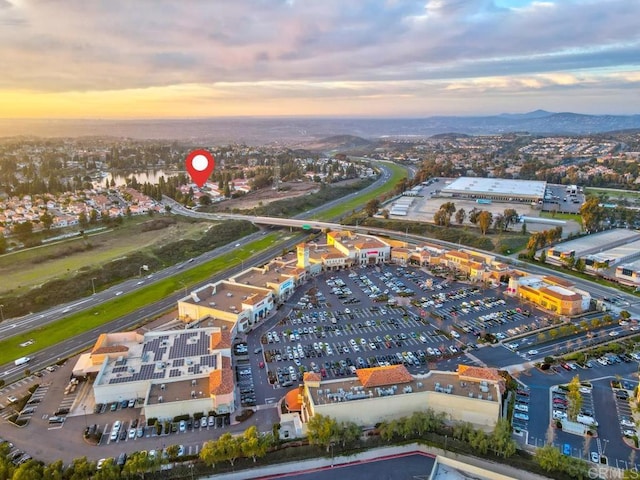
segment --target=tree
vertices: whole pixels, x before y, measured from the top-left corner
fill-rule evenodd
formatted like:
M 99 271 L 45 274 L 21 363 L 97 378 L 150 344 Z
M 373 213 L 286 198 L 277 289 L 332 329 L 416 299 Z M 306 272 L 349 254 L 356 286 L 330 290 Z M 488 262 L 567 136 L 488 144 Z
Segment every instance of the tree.
M 86 228 L 89 224 L 87 216 L 85 212 L 81 212 L 78 217 L 78 223 L 81 228 Z
M 170 445 L 170 446 L 166 448 L 167 456 L 172 459 L 173 459 L 177 458 L 179 450 L 179 446 L 177 445 Z M 165 429 L 165 432 L 167 432 L 167 429 Z
M 336 420 L 330 417 L 319 414 L 315 414 L 308 422 L 308 437 L 311 444 L 319 445 L 325 447 L 328 453 L 330 445 L 334 442 L 338 435 L 338 426 Z
M 580 214 L 582 217 L 584 228 L 588 231 L 596 230 L 599 226 L 604 217 L 604 208 L 600 206 L 600 200 L 596 197 L 589 197 L 580 208 Z
M 584 272 L 586 268 L 586 264 L 584 259 L 583 258 L 579 258 L 575 263 L 574 267 L 576 271 L 582 273 Z
M 199 200 L 199 204 L 202 206 L 207 206 L 211 205 L 211 197 L 208 195 L 204 194 L 200 196 Z
M 251 426 L 245 430 L 242 437 L 241 448 L 243 455 L 247 457 L 251 457 L 255 463 L 258 457 L 262 457 L 266 454 L 268 446 L 268 441 L 258 433 L 256 426 Z
M 24 222 L 16 224 L 13 228 L 13 232 L 18 238 L 21 242 L 25 242 L 29 240 L 33 233 L 33 224 L 29 221 Z
M 199 458 L 206 464 L 213 467 L 215 464 L 225 460 L 222 456 L 222 452 L 219 450 L 217 440 L 208 440 L 203 446 L 199 454 Z
M 91 477 L 96 470 L 96 464 L 85 457 L 74 458 L 72 465 L 68 467 L 67 471 L 65 473 L 65 477 L 69 480 L 84 480 Z
M 459 208 L 461 209 L 458 209 L 455 215 L 455 219 L 458 224 L 461 225 L 463 224 L 466 217 L 466 213 L 464 209 L 463 208 Z
M 630 312 L 626 311 L 628 310 L 623 310 L 621 311 L 620 312 L 620 317 L 624 320 L 628 320 L 631 316 Z
M 464 442 L 468 442 L 468 438 L 474 429 L 472 424 L 469 422 L 461 422 L 454 424 L 453 431 L 453 438 Z
M 538 465 L 542 468 L 547 471 L 552 471 L 561 469 L 562 461 L 562 455 L 558 448 L 550 444 L 544 446 L 537 449 L 535 453 L 535 460 Z
M 469 212 L 469 220 L 473 225 L 477 224 L 479 215 L 481 212 L 481 210 L 480 210 L 475 207 Z
M 497 422 L 491 436 L 491 443 L 496 454 L 501 455 L 506 458 L 516 454 L 516 443 L 511 437 L 512 429 L 511 431 L 511 426 L 508 420 L 504 418 L 500 418 Z
M 541 263 L 545 263 L 547 258 L 545 250 L 542 250 L 539 256 L 539 260 Z
M 139 451 L 131 453 L 128 457 L 127 460 L 123 468 L 122 473 L 129 476 L 140 475 L 141 478 L 144 479 L 145 473 L 152 467 L 152 462 L 148 455 L 146 451 Z
M 63 480 L 64 476 L 64 465 L 62 460 L 58 460 L 49 464 L 44 468 L 43 473 L 43 477 L 49 480 Z M 0 473 L 0 478 L 4 478 L 1 475 Z
M 38 480 L 42 479 L 43 471 L 43 464 L 39 462 L 32 459 L 20 465 L 13 473 L 12 480 Z
M 45 212 L 39 217 L 41 222 L 46 230 L 50 230 L 54 220 L 53 216 L 47 211 L 49 210 L 45 210 Z
M 100 470 L 99 469 L 92 478 L 94 480 L 119 480 L 122 476 L 120 467 L 113 458 L 108 458 L 103 464 Z
M 377 198 L 373 198 L 367 202 L 364 208 L 364 210 L 368 217 L 371 217 L 376 214 L 378 210 L 380 207 L 380 202 Z
M 3 234 L 0 234 L 0 254 L 2 254 L 6 253 L 7 247 L 7 243 L 6 239 Z
M 511 208 L 506 208 L 503 213 L 504 225 L 505 230 L 509 228 L 509 225 L 517 223 L 518 219 L 518 215 L 515 209 Z
M 577 416 L 580 412 L 582 405 L 582 396 L 579 390 L 581 386 L 580 383 L 579 376 L 576 374 L 568 384 L 568 389 L 567 398 L 568 402 L 567 415 L 570 420 L 575 421 Z
M 339 436 L 343 447 L 349 445 L 356 443 L 359 439 L 362 433 L 362 429 L 354 422 L 341 422 L 339 429 Z
M 489 229 L 491 225 L 492 221 L 492 215 L 490 212 L 486 211 L 483 210 L 478 216 L 478 225 L 480 229 L 482 234 L 485 235 Z
M 489 448 L 490 440 L 488 436 L 484 431 L 480 430 L 473 430 L 469 436 L 469 443 L 472 448 L 482 454 L 486 454 Z

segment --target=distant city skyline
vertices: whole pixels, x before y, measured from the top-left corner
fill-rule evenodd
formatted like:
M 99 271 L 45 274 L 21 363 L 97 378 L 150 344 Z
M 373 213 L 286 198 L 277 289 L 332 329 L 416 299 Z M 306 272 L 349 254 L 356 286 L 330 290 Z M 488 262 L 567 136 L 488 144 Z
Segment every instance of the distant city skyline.
M 436 115 L 484 115 L 525 112 L 539 109 L 597 114 L 639 114 L 640 58 L 639 2 L 624 0 L 395 0 L 361 1 L 243 0 L 207 2 L 158 0 L 91 2 L 76 0 L 45 2 L 34 0 L 0 0 L 0 118 L 183 118 L 243 116 L 422 117 Z

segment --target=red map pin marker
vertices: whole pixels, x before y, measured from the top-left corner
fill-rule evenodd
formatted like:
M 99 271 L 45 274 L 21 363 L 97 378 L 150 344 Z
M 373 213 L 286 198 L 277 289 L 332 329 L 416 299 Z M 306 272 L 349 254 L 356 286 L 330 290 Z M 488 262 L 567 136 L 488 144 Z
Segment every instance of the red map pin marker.
M 186 158 L 186 168 L 194 183 L 201 188 L 206 182 L 214 169 L 215 164 L 215 160 L 212 154 L 204 149 L 191 151 Z

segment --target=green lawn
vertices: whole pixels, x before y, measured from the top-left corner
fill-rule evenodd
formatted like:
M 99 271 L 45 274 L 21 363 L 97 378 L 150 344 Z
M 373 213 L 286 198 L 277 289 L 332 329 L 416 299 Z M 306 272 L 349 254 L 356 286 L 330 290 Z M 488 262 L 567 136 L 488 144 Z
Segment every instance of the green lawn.
M 406 177 L 406 170 L 398 165 L 392 164 L 385 164 L 392 172 L 391 178 L 383 185 L 373 190 L 365 195 L 354 198 L 323 212 L 315 217 L 318 220 L 329 220 L 338 217 L 342 214 L 350 212 L 354 209 L 365 204 L 370 200 L 388 192 L 393 189 L 400 180 L 404 177 Z
M 574 221 L 582 225 L 582 220 L 581 215 L 577 214 L 565 213 L 558 212 L 553 215 L 552 212 L 548 212 L 544 211 L 545 212 L 540 212 L 540 218 L 547 218 L 561 220 L 569 220 Z
M 178 223 L 161 230 L 142 231 L 141 224 L 151 219 L 145 216 L 126 220 L 126 224 L 114 230 L 108 230 L 88 237 L 87 242 L 91 243 L 92 249 L 83 249 L 85 239 L 75 238 L 55 243 L 18 251 L 0 257 L 0 292 L 18 291 L 42 284 L 52 279 L 70 277 L 78 271 L 91 266 L 99 265 L 144 249 L 185 238 L 194 238 L 203 234 L 205 229 L 214 222 L 197 222 L 177 218 Z M 132 242 L 133 237 L 136 241 Z
M 626 190 L 605 188 L 585 187 L 585 193 L 591 195 L 598 196 L 601 194 L 608 196 L 609 198 L 630 199 L 640 199 L 640 192 L 628 190 Z
M 67 317 L 61 320 L 37 329 L 25 332 L 0 342 L 0 364 L 10 362 L 22 356 L 29 355 L 67 339 L 112 321 L 148 304 L 155 302 L 184 288 L 205 280 L 219 272 L 239 264 L 254 254 L 271 246 L 283 237 L 283 233 L 273 233 L 204 264 L 129 294 L 120 296 L 103 304 L 96 308 Z M 18 345 L 32 338 L 36 342 L 28 347 L 22 347 Z
M 204 280 L 219 272 L 239 264 L 257 252 L 267 248 L 283 237 L 282 233 L 273 233 L 202 265 L 136 291 L 128 295 L 123 295 L 85 312 L 81 312 L 49 325 L 0 341 L 0 363 L 6 363 L 56 344 L 71 337 L 108 323 L 120 317 L 161 299 L 179 290 Z M 352 210 L 393 189 L 399 180 L 406 176 L 406 171 L 400 166 L 388 164 L 392 174 L 388 182 L 365 195 L 353 199 L 322 213 L 317 219 L 332 219 Z M 33 344 L 23 348 L 18 345 L 30 339 L 36 340 Z

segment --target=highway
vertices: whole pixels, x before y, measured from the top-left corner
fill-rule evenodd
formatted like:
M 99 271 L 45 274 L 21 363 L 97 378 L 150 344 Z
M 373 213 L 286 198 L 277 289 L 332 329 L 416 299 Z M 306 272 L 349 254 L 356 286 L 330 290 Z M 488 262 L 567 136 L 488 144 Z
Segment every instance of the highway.
M 16 318 L 8 319 L 0 325 L 0 338 L 6 339 L 62 319 L 72 314 L 91 309 L 99 309 L 100 305 L 121 295 L 129 294 L 148 285 L 199 265 L 226 253 L 232 252 L 261 237 L 262 232 L 257 232 L 234 243 L 223 246 L 194 258 L 193 261 L 184 262 L 156 272 L 147 273 L 143 276 L 133 278 L 88 297 L 54 307 L 48 310 Z M 30 364 L 17 366 L 11 363 L 0 366 L 0 378 L 8 384 L 22 377 L 26 368 L 36 371 L 86 348 L 93 344 L 100 333 L 125 330 L 141 323 L 175 307 L 177 300 L 185 295 L 183 289 L 153 304 L 148 305 L 114 321 L 48 348 L 29 355 L 31 359 Z M 297 244 L 304 236 L 299 233 L 284 243 L 280 243 L 245 260 L 242 264 L 222 272 L 199 284 L 188 286 L 192 289 L 227 278 L 243 268 L 263 264 L 275 256 L 279 255 L 283 248 L 290 248 Z M 171 205 L 174 213 L 193 217 L 223 220 L 236 217 L 242 220 L 250 220 L 250 217 L 231 215 L 218 215 L 192 211 L 169 199 L 165 199 L 165 203 Z M 367 188 L 349 195 L 355 197 L 363 195 L 387 182 L 391 177 L 391 171 L 382 164 L 377 163 L 381 176 Z M 343 202 L 341 198 L 300 214 L 297 218 L 312 216 Z M 253 222 L 269 225 L 291 226 L 284 223 L 276 223 L 269 217 L 258 217 L 264 220 Z M 300 227 L 307 222 L 298 219 Z

